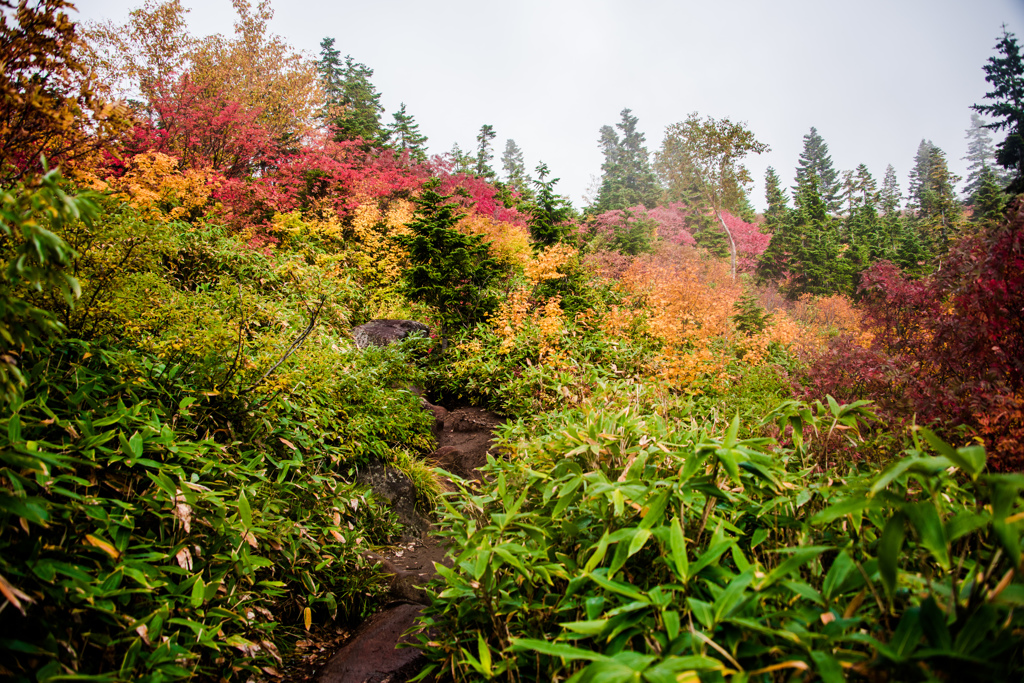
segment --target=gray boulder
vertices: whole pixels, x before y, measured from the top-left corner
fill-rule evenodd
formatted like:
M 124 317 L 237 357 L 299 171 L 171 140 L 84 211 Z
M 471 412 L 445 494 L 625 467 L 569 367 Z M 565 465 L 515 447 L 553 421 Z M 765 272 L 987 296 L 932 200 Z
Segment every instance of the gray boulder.
M 423 324 L 412 320 L 390 319 L 377 319 L 353 329 L 353 337 L 358 348 L 364 349 L 370 346 L 382 347 L 402 340 L 414 333 L 420 332 L 426 336 L 430 334 L 430 328 Z

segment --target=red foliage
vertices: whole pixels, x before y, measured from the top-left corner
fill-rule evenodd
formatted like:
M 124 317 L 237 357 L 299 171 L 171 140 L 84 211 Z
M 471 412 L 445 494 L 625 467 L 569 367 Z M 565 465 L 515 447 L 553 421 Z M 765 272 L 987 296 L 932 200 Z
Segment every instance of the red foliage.
M 1018 201 L 1011 209 L 1008 220 L 979 235 L 967 237 L 954 246 L 939 271 L 925 280 L 907 280 L 893 264 L 878 263 L 864 273 L 861 285 L 866 321 L 876 337 L 867 350 L 846 339 L 837 340 L 810 368 L 808 395 L 829 393 L 842 399 L 871 398 L 892 421 L 907 421 L 916 415 L 917 422 L 931 424 L 948 435 L 956 425 L 968 425 L 984 438 L 992 456 L 990 461 L 997 469 L 1024 469 L 1024 274 L 1024 202 Z
M 154 151 L 178 157 L 181 168 L 212 168 L 230 178 L 244 177 L 255 170 L 272 164 L 278 155 L 278 148 L 269 132 L 257 122 L 259 111 L 247 109 L 243 105 L 206 85 L 196 82 L 187 73 L 155 85 L 155 94 L 150 101 L 150 116 L 136 125 L 133 138 L 128 144 L 131 153 Z
M 338 142 L 324 136 L 308 140 L 297 152 L 278 156 L 275 166 L 259 177 L 229 181 L 220 187 L 215 197 L 225 206 L 226 220 L 237 226 L 241 224 L 264 225 L 276 212 L 332 210 L 341 219 L 362 202 L 387 196 L 407 194 L 418 190 L 427 175 L 424 169 L 406 164 L 389 150 L 378 153 L 364 151 L 359 140 Z
M 516 209 L 507 207 L 499 199 L 497 189 L 488 180 L 464 173 L 451 173 L 449 164 L 443 159 L 435 157 L 429 170 L 440 179 L 439 192 L 446 195 L 455 195 L 455 199 L 466 209 L 500 222 L 524 226 L 529 225 L 529 217 Z
M 757 264 L 757 258 L 766 250 L 771 239 L 771 235 L 760 232 L 759 226 L 753 223 L 749 223 L 723 209 L 722 217 L 732 234 L 736 244 L 737 256 L 737 271 L 742 272 L 753 272 Z

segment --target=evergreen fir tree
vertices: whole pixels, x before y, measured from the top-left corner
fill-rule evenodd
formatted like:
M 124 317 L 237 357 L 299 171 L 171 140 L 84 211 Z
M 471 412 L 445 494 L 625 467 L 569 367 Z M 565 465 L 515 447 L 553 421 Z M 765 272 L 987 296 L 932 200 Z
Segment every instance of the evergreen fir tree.
M 777 228 L 786 217 L 789 211 L 787 204 L 788 200 L 786 192 L 781 186 L 781 180 L 772 166 L 767 168 L 765 178 L 765 197 L 767 204 L 767 209 L 765 213 L 765 231 L 769 233 L 775 233 Z
M 796 171 L 796 185 L 794 189 L 794 198 L 799 191 L 800 186 L 805 183 L 808 176 L 813 175 L 817 178 L 818 192 L 824 202 L 828 212 L 835 213 L 839 211 L 841 206 L 839 198 L 839 179 L 829 154 L 827 145 L 813 126 L 808 135 L 803 136 L 804 145 Z
M 536 192 L 536 197 L 531 212 L 530 233 L 535 243 L 539 246 L 550 246 L 561 240 L 565 230 L 564 224 L 572 217 L 572 208 L 565 198 L 554 193 L 554 185 L 559 181 L 558 177 L 547 181 L 550 171 L 546 164 L 542 163 L 535 168 L 539 179 L 533 181 Z
M 325 98 L 324 112 L 329 114 L 334 109 L 341 105 L 344 95 L 343 90 L 344 82 L 343 69 L 341 61 L 340 52 L 334 48 L 335 38 L 326 37 L 320 42 L 321 53 L 316 65 Z
M 1024 57 L 1014 35 L 1008 32 L 1004 24 L 1003 34 L 996 46 L 998 56 L 991 57 L 983 68 L 986 74 L 985 80 L 993 86 L 993 90 L 985 95 L 985 99 L 992 100 L 993 104 L 973 105 L 972 109 L 1000 120 L 987 126 L 996 130 L 1007 130 L 1007 135 L 997 148 L 996 162 L 1011 172 L 1011 178 L 1007 191 L 1014 195 L 1024 191 Z
M 488 247 L 481 236 L 464 234 L 455 228 L 462 216 L 457 204 L 450 202 L 451 196 L 437 193 L 438 181 L 434 179 L 425 184 L 422 194 L 413 200 L 417 207 L 414 219 L 408 225 L 410 234 L 397 236 L 396 241 L 409 252 L 410 267 L 404 273 L 406 291 L 411 300 L 423 302 L 437 309 L 442 322 L 442 332 L 447 335 L 456 327 L 472 324 L 479 321 L 496 306 L 497 298 L 486 288 L 500 271 L 495 263 L 488 258 Z
M 392 147 L 400 152 L 408 152 L 411 159 L 421 163 L 426 162 L 426 153 L 425 144 L 428 138 L 420 133 L 419 126 L 412 115 L 407 114 L 404 101 L 400 106 L 399 110 L 393 113 L 393 122 L 389 128 L 389 137 Z
M 493 126 L 489 124 L 483 124 L 477 136 L 477 152 L 475 160 L 475 173 L 478 177 L 490 180 L 494 178 L 495 173 L 490 164 L 494 156 L 491 150 L 491 143 L 496 136 Z
M 885 246 L 885 258 L 893 258 L 899 246 L 902 233 L 902 227 L 903 217 L 901 211 L 903 200 L 895 170 L 891 164 L 888 164 L 882 187 L 879 193 L 880 225 L 880 234 Z
M 526 171 L 523 152 L 513 139 L 508 139 L 502 157 L 502 168 L 504 172 L 507 185 L 513 189 L 521 193 L 529 191 L 530 179 Z
M 380 95 L 370 81 L 373 70 L 347 56 L 342 64 L 332 38 L 324 38 L 321 44 L 321 53 L 317 68 L 325 94 L 325 109 L 334 117 L 331 122 L 335 128 L 335 140 L 361 139 L 370 145 L 386 143 L 387 131 L 382 129 L 379 118 L 384 109 L 380 103 Z
M 602 180 L 598 195 L 592 210 L 597 213 L 641 205 L 652 208 L 656 205 L 660 192 L 645 143 L 645 135 L 637 130 L 638 117 L 632 116 L 630 109 L 626 108 L 620 114 L 621 120 L 616 126 L 621 133 L 621 137 L 612 126 L 601 127 L 599 145 L 605 157 L 602 167 Z
M 453 173 L 458 174 L 467 174 L 471 173 L 475 165 L 475 159 L 471 156 L 463 152 L 457 141 L 452 147 L 449 154 L 453 164 Z
M 972 222 L 984 225 L 991 225 L 996 223 L 1002 218 L 1006 202 L 1006 197 L 1002 190 L 995 171 L 987 166 L 983 166 L 979 179 L 979 187 L 975 195 L 974 210 L 972 218 Z
M 977 113 L 971 113 L 971 126 L 967 129 L 965 138 L 968 142 L 967 154 L 962 158 L 968 162 L 968 172 L 962 191 L 965 203 L 969 205 L 976 203 L 977 199 L 976 195 L 981 186 L 984 169 L 993 166 L 995 162 L 993 145 L 989 131 L 985 126 L 984 121 Z

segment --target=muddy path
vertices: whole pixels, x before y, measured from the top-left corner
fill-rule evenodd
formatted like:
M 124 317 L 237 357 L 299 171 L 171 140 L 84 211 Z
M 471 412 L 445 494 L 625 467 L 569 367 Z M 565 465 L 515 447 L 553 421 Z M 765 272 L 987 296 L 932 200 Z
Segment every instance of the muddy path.
M 339 649 L 322 668 L 309 677 L 295 680 L 311 680 L 320 683 L 403 683 L 416 675 L 425 661 L 420 651 L 409 648 L 396 649 L 406 631 L 412 627 L 423 606 L 429 602 L 428 594 L 421 589 L 435 573 L 434 562 L 450 564 L 440 540 L 430 535 L 430 522 L 409 507 L 404 498 L 407 494 L 395 493 L 403 484 L 392 481 L 393 475 L 383 472 L 367 474 L 367 482 L 389 499 L 407 529 L 401 543 L 380 554 L 367 556 L 381 564 L 385 572 L 392 575 L 390 590 L 392 601 L 362 624 L 351 636 L 339 644 Z M 478 408 L 459 408 L 450 411 L 427 403 L 426 407 L 435 415 L 434 433 L 439 447 L 426 459 L 431 463 L 463 479 L 480 479 L 477 469 L 485 463 L 488 451 L 493 447 L 493 431 L 502 421 L 492 413 Z M 449 480 L 445 482 L 450 491 L 454 489 Z

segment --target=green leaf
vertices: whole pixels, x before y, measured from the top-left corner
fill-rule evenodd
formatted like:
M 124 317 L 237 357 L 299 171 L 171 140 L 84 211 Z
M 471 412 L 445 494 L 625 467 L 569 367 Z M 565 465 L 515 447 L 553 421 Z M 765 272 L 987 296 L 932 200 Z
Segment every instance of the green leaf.
M 244 529 L 250 529 L 252 526 L 252 518 L 251 509 L 243 489 L 239 495 L 238 506 L 239 517 Z
M 923 635 L 923 629 L 920 622 L 920 607 L 910 607 L 904 613 L 888 644 L 901 658 L 905 659 L 910 657 L 916 649 Z
M 651 531 L 646 528 L 639 528 L 636 531 L 629 545 L 628 556 L 631 557 L 640 550 L 651 536 Z
M 812 649 L 810 654 L 815 666 L 816 671 L 824 683 L 845 683 L 846 677 L 838 660 L 829 654 L 820 650 Z
M 838 518 L 868 509 L 873 509 L 882 507 L 882 503 L 876 499 L 860 496 L 846 499 L 819 512 L 810 518 L 811 523 L 817 525 L 826 524 L 831 522 Z
M 886 589 L 890 597 L 894 594 L 897 580 L 899 554 L 903 544 L 905 533 L 905 516 L 898 511 L 889 519 L 884 528 L 879 543 L 878 556 L 879 572 Z
M 947 616 L 938 606 L 933 597 L 929 595 L 921 604 L 920 621 L 924 634 L 932 648 L 949 651 L 952 647 L 952 638 L 947 623 Z
M 193 608 L 197 609 L 203 605 L 205 598 L 205 585 L 201 577 L 202 576 L 197 576 L 191 590 L 191 604 Z
M 611 658 L 601 654 L 562 643 L 550 642 L 545 640 L 526 638 L 518 638 L 512 637 L 509 649 L 513 652 L 532 652 L 561 658 L 567 661 L 611 661 Z
M 606 530 L 600 539 L 594 551 L 584 567 L 583 572 L 588 574 L 598 567 L 605 557 L 609 543 L 609 532 Z
M 490 649 L 481 632 L 478 632 L 478 644 L 479 660 L 481 667 L 482 673 L 489 677 L 492 675 L 491 664 L 492 662 Z
M 678 517 L 674 517 L 671 524 L 669 535 L 672 568 L 679 579 L 685 583 L 688 579 L 689 575 L 688 570 L 689 570 L 687 553 L 684 535 Z
M 921 545 L 927 549 L 941 566 L 946 570 L 950 570 L 950 560 L 944 526 L 932 501 L 927 500 L 903 507 L 912 526 L 917 532 Z
M 846 550 L 842 550 L 835 558 L 824 579 L 822 590 L 825 598 L 830 601 L 837 596 L 837 591 L 842 587 L 845 582 L 847 577 L 855 567 L 853 560 Z
M 677 639 L 680 629 L 680 616 L 678 612 L 673 610 L 666 610 L 662 613 L 662 617 L 666 631 L 670 641 Z
M 595 620 L 564 622 L 558 625 L 574 632 L 592 636 L 598 636 L 608 625 L 609 621 L 606 619 L 597 619 Z

